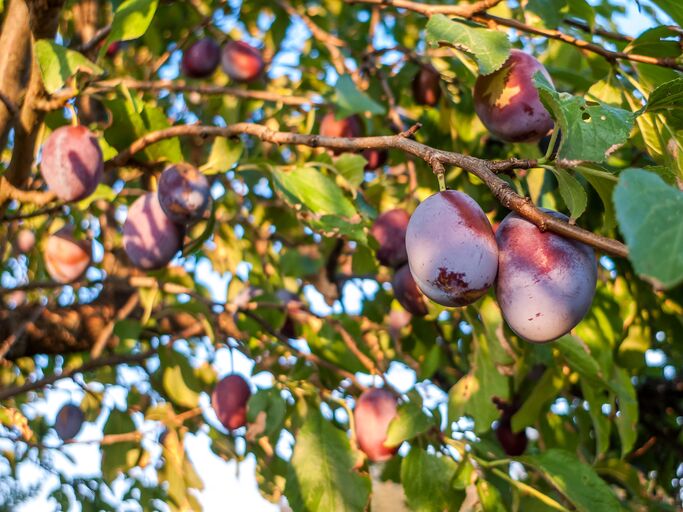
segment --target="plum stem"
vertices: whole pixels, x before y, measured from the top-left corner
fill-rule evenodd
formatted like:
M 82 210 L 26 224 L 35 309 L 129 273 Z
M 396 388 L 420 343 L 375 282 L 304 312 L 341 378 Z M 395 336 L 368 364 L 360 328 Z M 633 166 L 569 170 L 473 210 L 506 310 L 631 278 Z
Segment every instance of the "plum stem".
M 544 156 L 540 159 L 538 161 L 539 164 L 542 164 L 552 160 L 552 157 L 559 131 L 560 131 L 557 124 L 555 124 L 553 129 L 549 143 Z
M 437 178 L 439 186 L 439 191 L 442 192 L 446 190 L 446 188 L 445 173 L 441 172 L 437 173 Z

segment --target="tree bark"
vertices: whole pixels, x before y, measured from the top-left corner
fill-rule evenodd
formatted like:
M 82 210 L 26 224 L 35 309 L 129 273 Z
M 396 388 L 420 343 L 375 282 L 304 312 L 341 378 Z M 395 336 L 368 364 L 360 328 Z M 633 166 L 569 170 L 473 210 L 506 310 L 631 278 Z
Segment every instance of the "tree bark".
M 21 106 L 22 93 L 28 79 L 31 60 L 31 45 L 28 8 L 25 0 L 10 0 L 0 35 L 0 92 L 4 98 L 0 103 L 0 151 L 6 146 L 7 136 L 11 128 L 14 116 Z M 7 102 L 13 106 L 9 109 Z
M 35 146 L 40 126 L 46 113 L 36 108 L 36 101 L 47 98 L 47 94 L 43 86 L 42 78 L 37 61 L 33 54 L 30 65 L 31 73 L 28 88 L 15 127 L 15 136 L 11 162 L 8 170 L 7 177 L 11 184 L 18 187 L 22 186 L 29 177 L 35 153 Z M 40 39 L 53 39 L 57 30 L 59 19 L 59 12 L 65 0 L 31 0 L 27 2 L 29 14 L 29 23 L 31 31 L 31 44 Z

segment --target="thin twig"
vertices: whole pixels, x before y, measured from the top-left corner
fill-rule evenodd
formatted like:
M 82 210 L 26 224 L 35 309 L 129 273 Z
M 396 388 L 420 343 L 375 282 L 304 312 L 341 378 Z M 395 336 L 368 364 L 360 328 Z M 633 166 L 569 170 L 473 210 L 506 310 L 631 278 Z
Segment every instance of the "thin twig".
M 22 393 L 42 388 L 59 380 L 72 377 L 74 375 L 106 366 L 114 366 L 122 364 L 137 364 L 157 354 L 156 350 L 151 350 L 137 354 L 118 354 L 91 360 L 78 367 L 67 369 L 59 373 L 55 373 L 41 379 L 31 381 L 19 386 L 0 389 L 0 402 Z
M 12 347 L 15 344 L 22 339 L 29 325 L 36 321 L 44 309 L 44 305 L 39 305 L 24 323 L 0 345 L 0 361 L 2 361 L 7 353 Z
M 103 328 L 91 350 L 91 357 L 96 358 L 100 356 L 104 348 L 112 336 L 116 323 L 128 317 L 139 303 L 139 293 L 132 293 L 122 308 L 118 310 L 114 318 Z
M 611 51 L 598 44 L 582 40 L 557 30 L 533 27 L 517 20 L 499 17 L 483 12 L 484 9 L 468 9 L 468 5 L 442 5 L 428 4 L 406 0 L 345 0 L 349 3 L 358 3 L 406 9 L 427 16 L 440 14 L 463 17 L 486 24 L 493 23 L 551 39 L 559 40 L 585 50 L 590 51 L 601 56 L 610 61 L 623 60 L 655 65 L 683 71 L 683 65 L 678 63 L 675 58 L 667 57 L 658 58 L 645 55 L 627 53 L 620 51 Z

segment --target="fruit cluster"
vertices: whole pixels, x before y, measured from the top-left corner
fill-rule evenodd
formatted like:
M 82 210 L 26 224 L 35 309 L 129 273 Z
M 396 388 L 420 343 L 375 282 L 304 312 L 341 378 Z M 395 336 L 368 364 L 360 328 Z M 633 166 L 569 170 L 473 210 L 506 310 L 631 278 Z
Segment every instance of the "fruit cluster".
M 425 199 L 411 215 L 404 209 L 393 209 L 378 216 L 370 231 L 378 243 L 377 260 L 394 270 L 392 285 L 397 302 L 414 316 L 428 315 L 427 298 L 446 307 L 461 307 L 474 303 L 493 286 L 505 321 L 518 336 L 534 343 L 550 342 L 570 331 L 586 314 L 592 302 L 597 278 L 597 264 L 593 250 L 585 244 L 542 230 L 516 213 L 509 213 L 494 232 L 488 217 L 474 199 L 459 191 L 443 190 Z M 181 248 L 185 227 L 203 217 L 211 201 L 208 179 L 191 165 L 182 163 L 168 166 L 160 176 L 157 191 L 144 194 L 131 205 L 123 229 L 123 248 L 134 265 L 145 270 L 165 266 Z M 478 78 L 474 89 L 475 109 L 480 119 L 493 135 L 507 142 L 535 142 L 545 137 L 554 126 L 533 85 L 533 76 L 537 71 L 551 79 L 537 59 L 513 49 L 507 62 L 496 72 Z M 103 177 L 103 157 L 95 136 L 84 127 L 65 127 L 55 130 L 44 144 L 41 171 L 48 187 L 63 201 L 78 201 L 92 194 Z M 265 64 L 259 52 L 244 42 L 230 41 L 222 47 L 209 38 L 197 41 L 183 53 L 182 72 L 191 79 L 211 76 L 220 64 L 233 81 L 252 82 L 262 73 Z M 356 403 L 353 420 L 358 445 L 371 461 L 385 461 L 399 448 L 385 445 L 388 427 L 397 414 L 397 397 L 387 388 L 371 388 L 362 393 Z M 46 243 L 45 264 L 50 275 L 59 282 L 71 282 L 83 274 L 91 262 L 91 242 L 75 239 L 73 226 L 66 226 L 51 236 Z M 239 429 L 247 424 L 247 406 L 251 393 L 249 382 L 237 374 L 230 374 L 216 384 L 210 401 L 220 423 L 228 430 Z M 411 85 L 416 104 L 434 107 L 441 99 L 440 73 L 430 65 L 421 66 Z M 319 135 L 329 137 L 360 137 L 364 132 L 362 119 L 357 115 L 338 119 L 331 110 L 322 119 Z M 504 410 L 496 434 L 509 455 L 520 455 L 527 446 L 526 434 L 512 432 L 510 418 L 514 410 L 510 406 Z M 59 412 L 54 429 L 64 441 L 76 436 L 84 420 L 80 408 L 68 404 Z M 288 337 L 296 336 L 293 313 L 299 298 L 284 291 L 277 297 L 290 306 L 281 334 Z M 364 150 L 367 172 L 385 165 L 389 154 L 385 149 Z M 20 251 L 29 251 L 36 239 L 24 232 Z M 561 213 L 545 210 L 549 214 L 567 220 Z
M 432 195 L 420 204 L 410 218 L 405 210 L 392 210 L 379 216 L 370 231 L 379 244 L 376 254 L 380 263 L 396 268 L 405 263 L 395 274 L 393 284 L 395 298 L 410 313 L 420 316 L 428 312 L 422 295 L 446 307 L 459 307 L 471 304 L 481 297 L 494 285 L 503 316 L 512 330 L 526 340 L 540 343 L 554 340 L 570 331 L 586 314 L 591 304 L 597 280 L 597 262 L 592 248 L 580 242 L 568 239 L 554 233 L 541 231 L 537 226 L 515 213 L 510 213 L 500 224 L 495 234 L 486 214 L 471 197 L 459 191 L 447 190 Z M 544 210 L 554 216 L 567 220 L 561 213 Z
M 210 203 L 210 185 L 208 179 L 194 167 L 185 163 L 178 163 L 167 167 L 161 174 L 157 192 L 150 192 L 140 197 L 131 205 L 123 230 L 123 247 L 133 265 L 143 269 L 154 269 L 166 265 L 181 247 L 185 226 L 199 220 L 204 214 Z M 54 131 L 45 142 L 42 152 L 41 173 L 49 189 L 66 202 L 78 201 L 92 194 L 102 179 L 103 171 L 103 157 L 95 135 L 83 126 L 65 126 Z M 66 225 L 49 237 L 45 245 L 44 258 L 47 272 L 58 282 L 69 283 L 81 277 L 91 264 L 91 241 L 76 239 L 74 225 Z
M 541 343 L 551 341 L 567 333 L 584 317 L 591 305 L 597 279 L 597 263 L 592 247 L 540 229 L 514 212 L 509 214 L 500 224 L 495 234 L 485 213 L 471 197 L 459 191 L 445 190 L 433 195 L 421 203 L 410 217 L 404 210 L 393 210 L 378 216 L 370 232 L 380 244 L 376 254 L 380 263 L 397 269 L 393 284 L 395 297 L 406 310 L 415 315 L 425 315 L 427 310 L 422 294 L 436 303 L 449 307 L 461 307 L 475 302 L 494 285 L 503 316 L 512 330 L 525 340 Z M 519 50 L 512 50 L 509 59 L 497 72 L 477 78 L 474 92 L 476 113 L 494 135 L 506 141 L 539 142 L 553 127 L 552 118 L 542 104 L 532 80 L 537 71 L 550 80 L 546 70 L 535 58 Z M 427 95 L 424 87 L 438 88 L 438 79 L 433 68 L 421 68 L 413 83 L 416 99 Z M 561 213 L 544 210 L 549 214 L 567 220 Z
M 204 38 L 193 43 L 183 54 L 181 68 L 184 75 L 190 78 L 205 78 L 212 75 L 220 64 L 223 70 L 233 81 L 247 83 L 252 82 L 260 76 L 264 69 L 264 61 L 260 51 L 243 41 L 229 41 L 221 48 L 212 38 Z

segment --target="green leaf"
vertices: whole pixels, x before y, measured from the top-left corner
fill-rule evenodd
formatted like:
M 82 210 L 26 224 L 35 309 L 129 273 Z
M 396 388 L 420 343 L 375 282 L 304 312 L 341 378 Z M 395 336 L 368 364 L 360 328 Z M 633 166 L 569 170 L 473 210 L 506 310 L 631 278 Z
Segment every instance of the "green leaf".
M 538 16 L 540 26 L 552 29 L 557 28 L 562 21 L 564 16 L 563 10 L 567 4 L 566 0 L 528 0 L 528 1 L 524 10 L 532 12 Z
M 96 201 L 100 200 L 104 200 L 110 203 L 117 197 L 117 193 L 109 186 L 103 183 L 100 183 L 92 194 L 77 203 L 79 209 L 86 210 L 90 205 Z
M 648 112 L 667 111 L 671 109 L 679 109 L 683 107 L 683 76 L 674 80 L 665 83 L 659 86 L 650 94 L 645 110 Z
M 343 218 L 335 215 L 324 215 L 317 219 L 309 219 L 309 225 L 315 230 L 327 236 L 334 237 L 345 236 L 364 245 L 368 243 L 366 232 L 364 230 L 364 223 L 350 222 Z
M 569 14 L 580 18 L 585 20 L 588 24 L 591 29 L 593 29 L 595 22 L 595 9 L 585 0 L 573 0 L 568 3 L 569 9 Z
M 616 392 L 618 408 L 619 413 L 616 418 L 617 427 L 621 441 L 622 446 L 621 453 L 622 458 L 631 451 L 637 439 L 639 411 L 636 391 L 632 383 L 629 375 L 627 371 L 621 368 L 615 367 L 613 375 L 610 381 Z
M 126 148 L 134 141 L 152 131 L 160 130 L 171 126 L 162 109 L 151 104 L 135 103 L 130 99 L 126 100 L 117 98 L 103 101 L 103 102 L 112 115 L 112 124 L 103 132 L 107 143 L 118 150 L 122 150 Z M 146 147 L 143 151 L 136 154 L 136 158 L 150 162 L 165 161 L 178 162 L 183 160 L 179 139 L 177 137 L 163 140 Z
M 671 17 L 679 26 L 683 25 L 683 4 L 681 4 L 679 0 L 652 0 L 652 2 L 658 6 L 664 11 L 671 16 Z
M 589 407 L 588 411 L 594 426 L 596 442 L 596 456 L 602 456 L 607 452 L 609 445 L 611 426 L 609 419 L 603 414 L 602 409 L 603 404 L 610 402 L 604 386 L 596 386 L 587 380 L 581 380 L 580 383 L 584 397 L 588 403 Z
M 440 512 L 444 510 L 457 510 L 458 494 L 452 485 L 457 469 L 457 464 L 449 457 L 432 455 L 415 445 L 401 463 L 401 479 L 410 510 L 417 512 Z
M 367 161 L 363 156 L 349 153 L 343 153 L 334 162 L 337 172 L 346 179 L 346 181 L 354 187 L 358 187 L 363 182 L 364 176 L 364 169 Z
M 241 141 L 237 140 L 229 139 L 222 137 L 216 137 L 212 145 L 210 154 L 207 162 L 201 168 L 203 173 L 209 175 L 224 173 L 233 167 L 239 160 L 243 152 L 243 145 Z
M 552 84 L 538 71 L 534 76 L 534 81 L 542 101 L 562 130 L 558 159 L 573 161 L 589 161 L 602 162 L 615 148 L 624 143 L 628 138 L 635 119 L 634 114 L 626 110 L 601 103 L 588 102 L 583 98 L 566 93 L 557 92 Z
M 179 137 L 174 137 L 161 140 L 145 148 L 145 153 L 151 161 L 165 161 L 175 163 L 183 161 Z M 146 128 L 145 134 L 171 127 L 171 125 L 163 109 L 146 102 L 141 110 L 141 116 Z
M 421 406 L 413 402 L 405 402 L 399 406 L 396 417 L 391 422 L 388 429 L 385 445 L 391 447 L 398 446 L 404 441 L 409 440 L 429 430 L 434 424 L 433 419 L 428 416 L 424 411 Z
M 311 410 L 296 438 L 296 442 L 291 459 L 292 472 L 287 482 L 286 493 L 291 502 L 291 493 L 301 501 L 302 508 L 294 507 L 303 512 L 332 511 L 339 512 L 361 512 L 365 510 L 370 495 L 370 482 L 368 478 L 360 475 L 354 471 L 355 455 L 344 432 L 336 428 L 324 418 L 318 410 Z
M 112 28 L 102 51 L 106 51 L 109 42 L 124 41 L 132 40 L 144 35 L 151 23 L 157 8 L 158 0 L 126 0 L 116 9 L 112 23 Z
M 35 43 L 35 53 L 38 63 L 45 88 L 47 92 L 53 93 L 63 87 L 67 79 L 79 72 L 84 72 L 94 75 L 100 75 L 105 71 L 80 53 L 66 48 L 48 40 L 40 40 Z
M 580 512 L 590 512 L 599 511 L 604 512 L 621 511 L 621 506 L 610 488 L 595 472 L 593 468 L 580 462 L 573 454 L 561 449 L 551 449 L 540 455 L 521 457 L 520 461 L 533 467 L 537 470 L 557 488 L 576 508 Z
M 382 115 L 386 112 L 385 108 L 376 102 L 364 92 L 358 90 L 350 76 L 346 75 L 342 75 L 338 79 L 335 86 L 335 94 L 331 101 L 337 106 L 336 115 L 339 117 L 345 117 L 353 114 L 369 112 L 373 114 Z
M 638 273 L 664 288 L 671 288 L 683 281 L 683 199 L 683 192 L 668 185 L 656 174 L 640 169 L 627 169 L 620 174 L 620 179 L 614 192 L 614 200 L 619 227 L 629 248 L 629 258 Z
M 117 321 L 114 327 L 114 335 L 118 337 L 119 341 L 116 347 L 116 352 L 120 353 L 125 352 L 131 352 L 136 345 L 142 331 L 142 327 L 138 320 L 132 319 L 124 319 Z
M 163 387 L 169 398 L 175 403 L 183 407 L 189 408 L 193 408 L 197 406 L 199 402 L 199 394 L 201 387 L 192 367 L 184 356 L 173 350 L 164 348 L 159 350 L 159 356 L 161 367 Z
M 321 214 L 330 214 L 351 217 L 356 213 L 354 206 L 334 181 L 318 170 L 308 167 L 299 167 L 287 173 L 274 168 L 273 174 L 277 187 L 296 202 L 301 203 L 314 213 Z
M 477 479 L 476 485 L 477 493 L 483 512 L 507 512 L 501 495 L 499 491 L 496 487 L 485 480 L 481 479 Z
M 579 181 L 566 170 L 562 168 L 557 168 L 550 166 L 545 167 L 552 171 L 558 181 L 560 194 L 570 212 L 571 218 L 576 219 L 580 217 L 586 209 L 587 203 L 587 195 L 585 190 Z
M 598 194 L 603 204 L 604 210 L 604 221 L 603 225 L 604 229 L 609 231 L 615 227 L 616 221 L 613 202 L 612 201 L 612 195 L 618 179 L 616 176 L 607 172 L 586 167 L 578 166 L 574 169 L 581 174 L 590 184 Z
M 499 411 L 490 398 L 495 396 L 505 399 L 509 392 L 506 377 L 499 372 L 490 356 L 488 343 L 484 336 L 479 336 L 475 361 L 475 367 L 473 372 L 461 378 L 449 391 L 449 408 L 448 412 L 450 421 L 455 421 L 463 415 L 471 416 L 475 422 L 475 433 L 482 433 L 489 430 L 493 421 L 499 416 Z
M 286 403 L 277 388 L 271 388 L 267 389 L 261 389 L 251 396 L 248 403 L 247 414 L 248 423 L 253 424 L 257 423 L 259 415 L 265 414 L 265 424 L 264 433 L 269 436 L 280 433 L 286 413 Z
M 602 375 L 599 363 L 593 358 L 587 345 L 579 338 L 570 335 L 566 335 L 559 339 L 553 344 L 562 354 L 571 368 L 579 374 L 581 378 L 589 381 L 594 384 L 604 382 L 604 376 Z
M 103 478 L 109 483 L 113 481 L 120 472 L 125 471 L 135 466 L 139 459 L 142 451 L 140 445 L 134 441 L 124 441 L 102 445 L 102 450 L 101 469 Z M 103 428 L 104 437 L 111 434 L 121 434 L 135 432 L 136 427 L 130 415 L 113 408 Z
M 506 61 L 510 52 L 511 44 L 505 33 L 476 25 L 472 25 L 461 20 L 452 20 L 441 14 L 437 14 L 430 17 L 426 27 L 426 42 L 434 47 L 443 44 L 447 44 L 472 55 L 478 63 L 481 74 L 486 75 L 498 70 Z
M 528 426 L 533 425 L 536 420 L 549 404 L 556 398 L 558 393 L 564 386 L 564 380 L 555 367 L 546 369 L 546 370 L 524 402 L 522 406 L 511 418 L 511 424 L 513 431 L 517 432 Z

